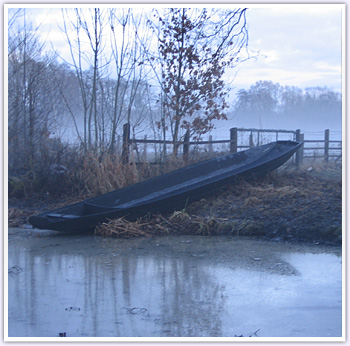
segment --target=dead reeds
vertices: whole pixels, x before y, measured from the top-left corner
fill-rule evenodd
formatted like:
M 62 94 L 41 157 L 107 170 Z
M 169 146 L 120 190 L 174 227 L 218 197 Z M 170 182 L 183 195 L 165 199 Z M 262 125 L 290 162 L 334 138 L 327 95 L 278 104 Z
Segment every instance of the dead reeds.
M 95 229 L 95 234 L 105 236 L 113 236 L 119 238 L 127 238 L 144 236 L 147 237 L 152 234 L 148 231 L 149 222 L 144 221 L 140 219 L 133 222 L 129 221 L 124 218 L 119 218 L 117 219 L 110 220 L 107 222 L 103 223 Z
M 185 235 L 215 235 L 219 233 L 225 219 L 207 215 L 203 216 L 197 215 L 190 215 L 184 210 L 180 210 L 168 215 L 156 215 L 152 218 L 148 217 L 141 218 L 135 221 L 129 221 L 124 218 L 120 218 L 108 221 L 102 224 L 95 229 L 95 234 L 107 237 L 127 238 L 136 237 L 148 237 L 154 235 L 168 235 L 172 234 Z
M 102 154 L 92 153 L 82 153 L 80 157 L 76 159 L 77 164 L 70 169 L 68 173 L 70 177 L 69 181 L 72 188 L 79 186 L 79 194 L 90 197 L 102 194 L 133 184 L 158 175 L 161 175 L 182 167 L 186 165 L 184 161 L 178 158 L 169 158 L 169 160 L 163 163 L 156 164 L 131 162 L 123 164 L 119 156 L 106 153 Z
M 15 208 L 9 208 L 8 211 L 8 226 L 11 227 L 23 227 L 24 224 L 26 224 L 29 217 L 37 213 L 37 211 L 32 211 Z
M 89 195 L 94 196 L 108 192 L 134 183 L 139 181 L 138 171 L 135 165 L 123 165 L 117 158 L 107 154 L 101 156 L 91 153 L 85 155 L 81 169 L 77 171 L 79 176 L 78 178 L 83 184 L 83 188 Z

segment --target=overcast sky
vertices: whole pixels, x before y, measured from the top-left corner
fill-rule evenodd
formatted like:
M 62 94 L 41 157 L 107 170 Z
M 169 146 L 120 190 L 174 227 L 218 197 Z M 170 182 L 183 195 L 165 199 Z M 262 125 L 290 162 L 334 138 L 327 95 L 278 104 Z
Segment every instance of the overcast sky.
M 241 88 L 248 88 L 260 80 L 270 80 L 277 83 L 305 88 L 305 87 L 326 86 L 335 91 L 341 91 L 342 43 L 342 5 L 299 5 L 249 5 L 247 15 L 249 38 L 249 49 L 255 52 L 259 52 L 259 56 L 255 59 L 251 59 L 241 64 L 238 70 L 230 71 L 231 77 L 237 73 L 233 87 L 236 92 Z M 52 43 L 68 60 L 70 51 L 64 42 L 63 35 L 57 26 L 61 19 L 60 8 L 43 10 L 36 10 L 30 17 L 36 16 L 36 22 L 41 23 L 43 32 L 50 29 L 50 33 L 47 37 L 47 41 Z M 144 7 L 152 7 L 149 5 L 138 5 Z
M 247 14 L 251 49 L 260 51 L 260 55 L 257 60 L 250 60 L 242 65 L 236 79 L 236 84 L 248 86 L 254 83 L 257 79 L 274 81 L 284 85 L 294 85 L 302 88 L 316 86 L 327 86 L 337 91 L 341 91 L 342 43 L 342 9 L 338 7 L 326 7 L 317 5 L 303 6 L 305 5 L 279 6 L 275 5 L 268 8 L 258 8 L 250 9 Z

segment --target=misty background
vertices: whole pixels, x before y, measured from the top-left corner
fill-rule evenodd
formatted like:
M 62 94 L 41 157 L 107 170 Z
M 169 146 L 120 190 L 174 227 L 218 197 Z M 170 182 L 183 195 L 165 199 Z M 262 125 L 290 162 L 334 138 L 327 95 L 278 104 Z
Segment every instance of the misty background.
M 318 5 L 280 5 L 245 8 L 187 8 L 107 7 L 63 8 L 59 6 L 47 8 L 30 6 L 26 8 L 6 5 L 5 15 L 8 26 L 7 41 L 9 169 L 33 169 L 46 164 L 60 163 L 66 144 L 75 144 L 85 153 L 113 153 L 119 150 L 123 124 L 130 123 L 132 136 L 139 138 L 181 140 L 186 131 L 190 131 L 191 139 L 206 139 L 210 133 L 214 139 L 227 139 L 231 127 L 300 130 L 309 138 L 322 138 L 325 129 L 330 129 L 332 139 L 342 139 L 342 6 Z

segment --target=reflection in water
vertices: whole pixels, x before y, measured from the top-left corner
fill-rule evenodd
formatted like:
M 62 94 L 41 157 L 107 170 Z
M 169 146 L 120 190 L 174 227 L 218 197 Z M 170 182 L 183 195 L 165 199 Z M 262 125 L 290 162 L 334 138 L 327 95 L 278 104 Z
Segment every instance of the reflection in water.
M 168 258 L 158 258 L 152 255 L 138 256 L 139 255 L 101 253 L 97 255 L 77 255 L 51 251 L 47 252 L 29 249 L 22 251 L 18 248 L 11 255 L 23 269 L 24 274 L 9 278 L 9 292 L 10 318 L 15 320 L 10 325 L 9 336 L 16 335 L 20 332 L 25 336 L 58 336 L 59 331 L 71 336 L 137 336 L 182 335 L 195 336 L 198 331 L 193 325 L 193 321 L 200 326 L 201 334 L 212 335 L 220 335 L 219 320 L 220 309 L 213 309 L 213 305 L 222 305 L 219 285 L 211 274 L 211 270 L 194 262 Z
M 126 336 L 141 337 L 174 336 L 184 337 L 249 335 L 260 328 L 260 336 L 341 336 L 341 266 L 339 257 L 334 254 L 288 252 L 267 243 L 220 238 L 182 237 L 135 240 L 66 237 L 37 239 L 12 239 L 9 243 L 9 268 L 17 266 L 20 270 L 9 273 L 9 336 L 57 336 L 64 331 L 69 336 Z M 326 308 L 327 312 L 321 321 L 320 316 Z

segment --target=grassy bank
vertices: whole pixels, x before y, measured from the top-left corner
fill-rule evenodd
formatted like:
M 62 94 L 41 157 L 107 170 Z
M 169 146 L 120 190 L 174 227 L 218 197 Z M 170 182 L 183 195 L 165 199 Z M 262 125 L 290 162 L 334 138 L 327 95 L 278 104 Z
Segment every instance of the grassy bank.
M 108 237 L 129 237 L 186 234 L 191 235 L 221 235 L 244 236 L 290 242 L 305 242 L 340 245 L 342 241 L 342 192 L 341 167 L 320 166 L 311 169 L 295 170 L 279 170 L 262 179 L 251 181 L 241 181 L 220 190 L 208 197 L 190 205 L 186 209 L 166 215 L 147 215 L 133 223 L 123 219 L 111 220 L 99 226 L 95 231 L 96 235 Z M 79 195 L 74 197 L 68 196 L 55 201 L 52 197 L 44 195 L 40 198 L 32 199 L 11 199 L 9 205 L 9 225 L 13 227 L 20 227 L 27 222 L 29 216 L 43 210 L 48 210 L 74 202 L 83 197 Z
M 125 237 L 178 234 L 219 235 L 247 236 L 282 241 L 297 241 L 340 245 L 342 241 L 342 193 L 341 170 L 321 167 L 310 171 L 281 171 L 255 181 L 243 181 L 220 190 L 215 194 L 190 205 L 184 210 L 165 215 L 148 216 L 140 219 L 136 222 L 131 222 L 121 219 L 115 220 L 105 223 L 96 229 L 96 233 L 104 236 Z

